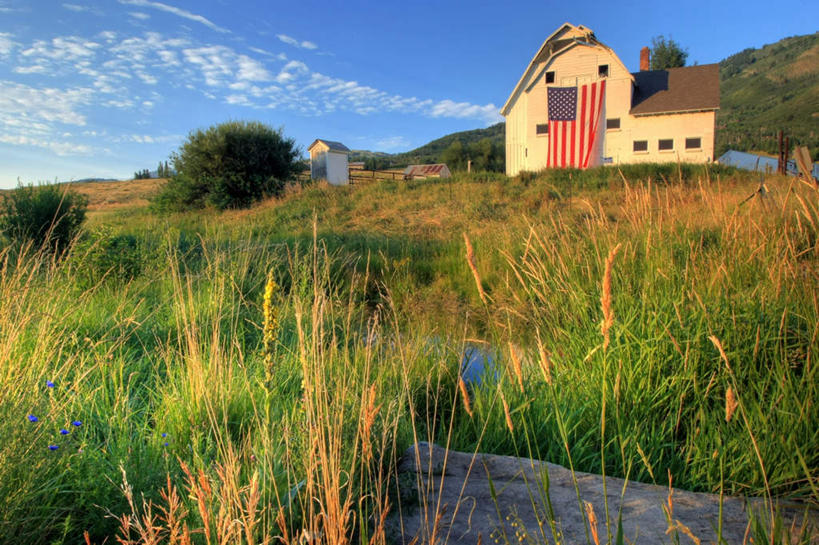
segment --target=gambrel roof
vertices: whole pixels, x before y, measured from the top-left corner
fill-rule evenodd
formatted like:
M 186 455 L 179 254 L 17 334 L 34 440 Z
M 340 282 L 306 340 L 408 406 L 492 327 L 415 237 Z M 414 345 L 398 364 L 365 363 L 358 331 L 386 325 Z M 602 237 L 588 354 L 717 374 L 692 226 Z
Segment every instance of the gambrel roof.
M 507 115 L 516 97 L 521 91 L 525 83 L 539 64 L 565 52 L 576 46 L 600 46 L 611 52 L 613 57 L 621 66 L 624 72 L 629 72 L 612 49 L 597 40 L 592 30 L 582 25 L 576 26 L 566 22 L 550 35 L 543 43 L 533 58 L 499 113 L 503 116 Z

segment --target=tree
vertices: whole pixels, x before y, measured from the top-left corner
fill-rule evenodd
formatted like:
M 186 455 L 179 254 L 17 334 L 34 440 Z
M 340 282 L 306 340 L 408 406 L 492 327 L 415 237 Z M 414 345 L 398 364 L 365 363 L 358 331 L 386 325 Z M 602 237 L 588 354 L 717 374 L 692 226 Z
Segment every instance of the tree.
M 451 143 L 449 147 L 444 150 L 441 155 L 441 159 L 452 171 L 459 170 L 466 170 L 466 163 L 467 159 L 466 152 L 460 140 L 456 139 Z
M 301 168 L 299 161 L 300 153 L 294 139 L 285 137 L 281 131 L 259 122 L 231 121 L 192 132 L 176 153 L 172 155 L 174 173 L 154 201 L 156 207 L 167 210 L 182 210 L 213 206 L 219 209 L 246 207 L 266 196 L 276 196 L 282 193 L 286 184 Z
M 670 37 L 667 39 L 662 35 L 652 38 L 651 57 L 651 70 L 664 70 L 670 68 L 685 66 L 688 55 L 687 49 L 684 49 Z

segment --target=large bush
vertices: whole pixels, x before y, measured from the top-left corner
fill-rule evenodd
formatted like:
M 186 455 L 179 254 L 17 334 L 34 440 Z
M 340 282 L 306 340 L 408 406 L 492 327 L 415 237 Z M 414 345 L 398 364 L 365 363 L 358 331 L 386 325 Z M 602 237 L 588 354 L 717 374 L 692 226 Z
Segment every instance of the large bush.
M 175 175 L 170 179 L 158 196 L 155 203 L 160 209 L 181 210 L 213 206 L 220 209 L 245 207 L 267 196 L 275 196 L 282 192 L 287 181 L 293 177 L 298 170 L 298 161 L 300 154 L 294 139 L 283 136 L 282 132 L 262 123 L 254 122 L 231 121 L 191 133 L 173 158 Z
M 38 249 L 42 248 L 51 251 L 63 251 L 76 235 L 85 217 L 87 206 L 87 198 L 58 185 L 21 185 L 7 194 L 0 205 L 0 231 L 12 244 L 31 244 Z

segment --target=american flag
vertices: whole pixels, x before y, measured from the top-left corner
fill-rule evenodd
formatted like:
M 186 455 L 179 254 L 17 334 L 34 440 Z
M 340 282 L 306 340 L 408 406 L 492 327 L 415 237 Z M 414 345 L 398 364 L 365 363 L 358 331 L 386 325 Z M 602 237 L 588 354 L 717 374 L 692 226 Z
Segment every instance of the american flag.
M 605 90 L 605 79 L 597 82 L 582 85 L 578 87 L 548 87 L 549 147 L 547 157 L 547 167 L 568 167 L 585 168 L 598 165 L 600 158 L 600 147 L 602 143 L 602 126 Z

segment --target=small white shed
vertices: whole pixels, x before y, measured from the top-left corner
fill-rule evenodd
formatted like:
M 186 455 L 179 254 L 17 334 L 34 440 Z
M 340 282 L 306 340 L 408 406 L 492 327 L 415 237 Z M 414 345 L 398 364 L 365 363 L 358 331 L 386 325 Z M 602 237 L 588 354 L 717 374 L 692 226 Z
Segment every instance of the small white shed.
M 348 160 L 349 149 L 341 143 L 327 140 L 317 139 L 307 148 L 311 158 L 311 179 L 315 181 L 322 180 L 326 180 L 333 185 L 343 185 L 349 183 Z

